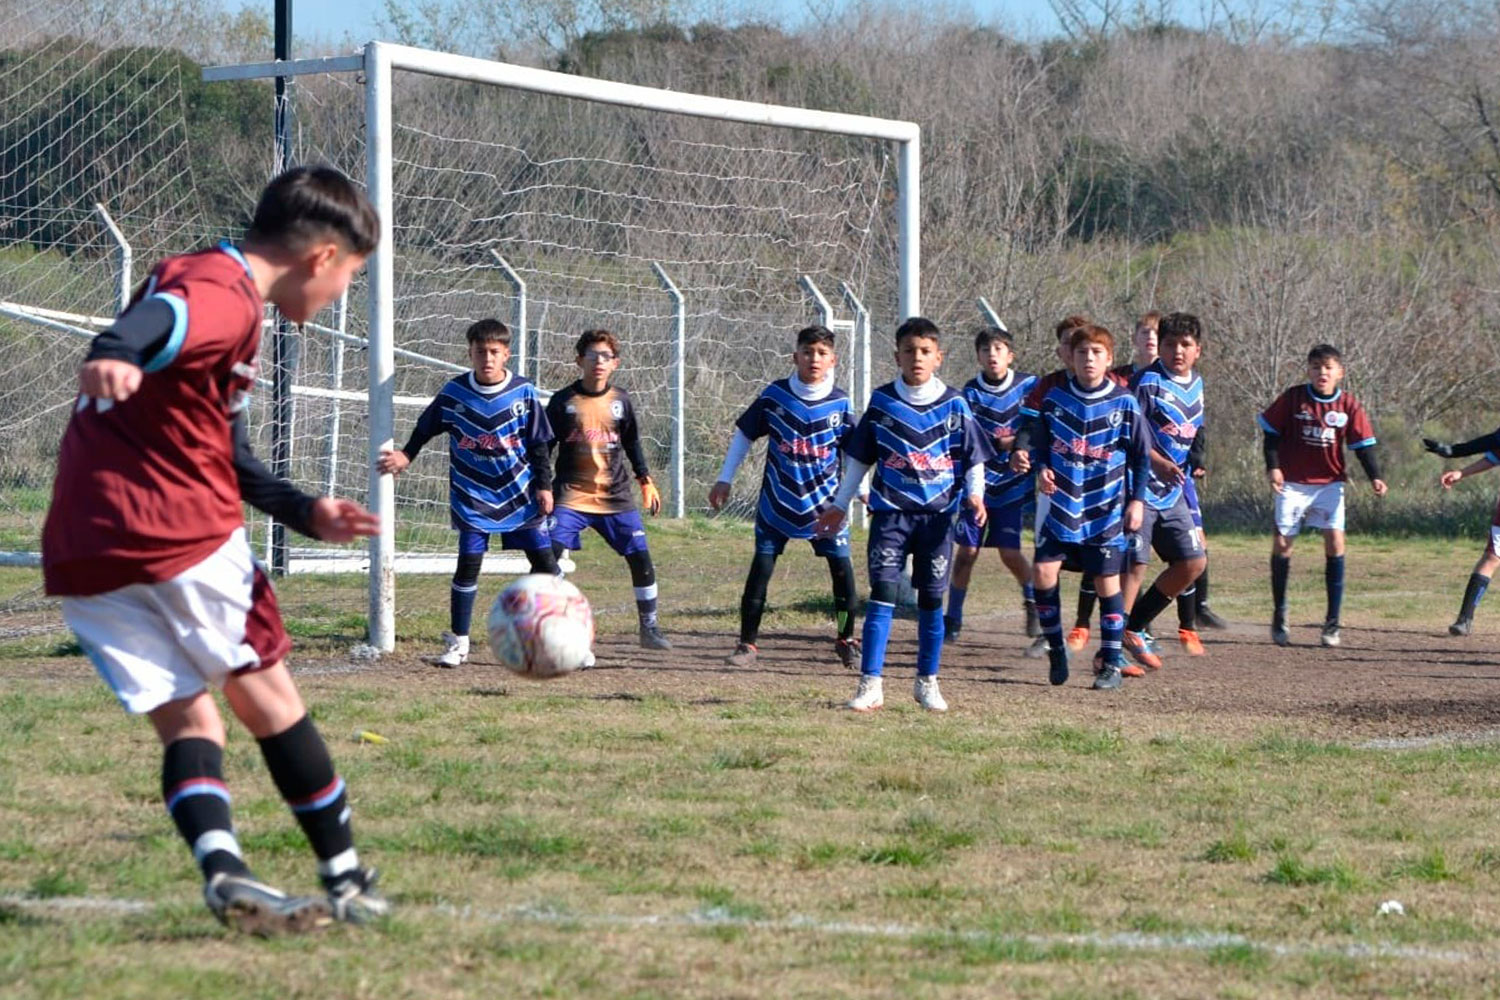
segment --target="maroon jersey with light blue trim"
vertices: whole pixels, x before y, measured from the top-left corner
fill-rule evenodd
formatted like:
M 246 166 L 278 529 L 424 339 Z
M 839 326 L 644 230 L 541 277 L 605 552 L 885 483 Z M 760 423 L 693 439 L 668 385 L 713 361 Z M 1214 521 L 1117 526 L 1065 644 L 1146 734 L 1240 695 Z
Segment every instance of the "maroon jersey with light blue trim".
M 1344 446 L 1356 450 L 1377 444 L 1372 423 L 1363 408 L 1347 390 L 1339 388 L 1329 397 L 1319 397 L 1307 383 L 1288 388 L 1257 418 L 1261 429 L 1278 436 L 1277 454 L 1285 481 L 1315 485 L 1347 480 Z

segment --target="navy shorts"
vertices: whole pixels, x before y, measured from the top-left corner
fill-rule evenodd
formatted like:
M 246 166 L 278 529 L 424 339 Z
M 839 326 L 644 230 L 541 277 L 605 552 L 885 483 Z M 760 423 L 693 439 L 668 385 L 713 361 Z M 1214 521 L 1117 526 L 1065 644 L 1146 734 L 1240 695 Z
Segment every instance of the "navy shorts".
M 581 536 L 584 529 L 593 528 L 617 554 L 624 556 L 649 549 L 644 526 L 639 510 L 633 509 L 611 514 L 583 512 L 560 506 L 554 509 L 554 523 L 550 532 L 552 540 L 570 551 L 579 551 L 582 545 Z
M 808 538 L 814 553 L 820 557 L 848 558 L 852 550 L 847 516 L 842 527 L 834 536 Z M 757 517 L 754 527 L 756 555 L 780 556 L 791 538 Z
M 954 524 L 953 539 L 956 545 L 972 548 L 1020 549 L 1023 525 L 1026 517 L 1031 511 L 1033 504 L 1029 501 L 997 507 L 987 507 L 987 523 L 982 529 L 975 522 L 972 507 L 964 506 Z
M 551 548 L 551 541 L 546 520 L 541 520 L 512 531 L 500 533 L 501 545 L 502 550 L 514 550 L 531 551 Z M 490 546 L 491 533 L 466 528 L 459 529 L 459 551 L 461 555 L 469 555 L 487 552 Z
M 1185 561 L 1203 556 L 1203 549 L 1198 526 L 1194 522 L 1186 496 L 1180 496 L 1173 506 L 1165 510 L 1156 510 L 1147 505 L 1144 510 L 1141 529 L 1130 536 L 1130 561 L 1133 565 L 1150 563 L 1150 552 L 1153 548 L 1161 558 L 1169 563 Z
M 1184 484 L 1183 494 L 1188 504 L 1193 524 L 1200 529 L 1203 527 L 1203 522 L 1200 503 L 1193 478 L 1190 474 Z
M 1062 562 L 1066 568 L 1095 576 L 1117 575 L 1121 570 L 1125 560 L 1127 541 L 1126 536 L 1120 535 L 1112 544 L 1102 545 L 1063 542 L 1053 538 L 1045 529 L 1038 535 L 1034 556 L 1034 563 Z
M 880 583 L 899 585 L 908 554 L 913 560 L 912 587 L 920 595 L 941 601 L 946 594 L 951 568 L 952 534 L 952 513 L 878 511 L 871 514 L 867 551 L 869 579 L 872 590 Z

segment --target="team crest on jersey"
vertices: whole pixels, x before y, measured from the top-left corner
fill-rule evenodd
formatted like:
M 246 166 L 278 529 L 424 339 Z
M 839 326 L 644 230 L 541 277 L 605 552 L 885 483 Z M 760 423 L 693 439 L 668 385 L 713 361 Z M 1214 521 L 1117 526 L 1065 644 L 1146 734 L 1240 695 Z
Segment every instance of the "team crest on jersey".
M 946 426 L 949 431 L 955 431 L 961 426 L 962 416 L 959 412 L 953 412 L 948 415 L 946 422 Z
M 1348 415 L 1340 411 L 1327 411 L 1323 417 L 1324 423 L 1328 426 L 1334 428 L 1341 428 L 1348 424 Z
M 616 400 L 611 402 L 610 407 L 610 411 L 611 415 L 615 420 L 619 420 L 623 419 L 624 408 L 622 401 Z
M 828 419 L 828 427 L 837 427 L 841 425 L 842 421 L 842 414 L 839 412 L 832 412 Z
M 569 402 L 565 407 L 565 413 L 572 415 L 576 415 L 577 410 L 575 404 Z
M 513 416 L 519 418 L 525 413 L 526 407 L 524 401 L 520 400 L 515 401 L 510 408 Z
M 1108 422 L 1111 428 L 1118 428 L 1121 424 L 1124 418 L 1124 411 L 1119 409 L 1111 411 L 1108 417 Z

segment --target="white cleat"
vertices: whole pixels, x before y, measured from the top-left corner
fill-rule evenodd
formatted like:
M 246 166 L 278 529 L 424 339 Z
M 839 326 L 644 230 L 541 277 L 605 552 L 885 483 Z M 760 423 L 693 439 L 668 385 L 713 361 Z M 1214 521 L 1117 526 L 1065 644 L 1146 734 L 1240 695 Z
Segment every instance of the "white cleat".
M 855 695 L 846 705 L 848 709 L 858 712 L 868 712 L 880 709 L 883 705 L 883 690 L 882 677 L 873 675 L 862 674 Z
M 916 678 L 914 689 L 914 698 L 921 707 L 927 710 L 937 712 L 944 712 L 948 711 L 948 705 L 940 691 L 937 676 L 920 676 Z
M 442 635 L 445 650 L 440 654 L 428 658 L 428 662 L 434 665 L 446 668 L 455 668 L 466 662 L 469 653 L 470 643 L 469 636 L 457 636 L 450 632 L 445 631 Z

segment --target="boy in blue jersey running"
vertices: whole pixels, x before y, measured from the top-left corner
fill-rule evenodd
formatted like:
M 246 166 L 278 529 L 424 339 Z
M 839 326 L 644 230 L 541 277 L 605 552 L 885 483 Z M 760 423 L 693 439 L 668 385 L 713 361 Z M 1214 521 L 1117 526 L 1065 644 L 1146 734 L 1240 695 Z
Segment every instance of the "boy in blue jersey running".
M 1201 353 L 1202 325 L 1196 316 L 1178 312 L 1160 319 L 1159 335 L 1160 357 L 1132 378 L 1132 387 L 1152 435 L 1153 467 L 1147 486 L 1143 523 L 1131 543 L 1128 575 L 1124 584 L 1126 606 L 1130 609 L 1123 644 L 1140 665 L 1157 670 L 1163 664 L 1148 633 L 1154 618 L 1195 582 L 1206 562 L 1200 527 L 1195 522 L 1196 497 L 1188 492 L 1191 459 L 1204 419 L 1203 381 L 1194 368 Z M 1194 605 L 1187 601 L 1180 607 L 1179 640 L 1190 655 L 1201 655 L 1203 650 L 1195 629 Z M 1140 592 L 1152 548 L 1169 564 L 1148 590 Z
M 376 465 L 379 472 L 397 475 L 404 471 L 426 443 L 441 432 L 449 435 L 451 524 L 459 533 L 459 553 L 450 593 L 450 630 L 443 635 L 444 649 L 431 662 L 444 667 L 457 667 L 468 658 L 470 626 L 480 570 L 493 533 L 500 533 L 502 548 L 524 550 L 533 573 L 558 572 L 546 520 L 553 508 L 550 444 L 554 437 L 534 383 L 509 371 L 511 333 L 507 326 L 494 318 L 476 322 L 465 331 L 472 372 L 449 380 L 420 416 L 406 444 L 399 450 L 383 451 Z
M 939 328 L 928 319 L 913 316 L 896 330 L 898 379 L 876 389 L 863 416 L 845 446 L 845 468 L 836 498 L 817 520 L 818 534 L 829 537 L 843 528 L 848 507 L 867 471 L 873 470 L 870 491 L 871 520 L 867 553 L 871 589 L 864 622 L 860 682 L 847 708 L 865 713 L 883 706 L 882 672 L 899 582 L 908 554 L 913 560 L 912 586 L 918 593 L 918 652 L 914 698 L 925 710 L 947 711 L 937 680 L 944 633 L 941 607 L 949 576 L 953 513 L 964 503 L 981 529 L 988 519 L 983 497 L 985 465 L 995 453 L 964 397 L 935 377 L 942 360 Z
M 738 420 L 725 462 L 709 495 L 710 507 L 719 511 L 730 498 L 734 475 L 756 439 L 768 437 L 768 446 L 755 523 L 755 553 L 742 595 L 740 641 L 725 662 L 738 668 L 753 665 L 758 657 L 757 641 L 770 576 L 789 539 L 809 539 L 815 554 L 827 559 L 832 584 L 835 615 L 839 630 L 835 651 L 846 668 L 857 665 L 860 644 L 853 638 L 855 587 L 847 527 L 826 538 L 814 535 L 816 517 L 837 491 L 841 447 L 853 427 L 853 407 L 848 395 L 834 384 L 835 336 L 823 326 L 810 326 L 797 333 L 793 376 L 770 383 Z
M 1065 684 L 1069 675 L 1068 651 L 1061 628 L 1058 577 L 1064 559 L 1094 575 L 1101 611 L 1101 650 L 1096 662 L 1094 689 L 1116 689 L 1122 684 L 1124 615 L 1119 576 L 1124 560 L 1128 533 L 1140 529 L 1150 464 L 1150 434 L 1133 394 L 1107 377 L 1113 354 L 1113 338 L 1107 329 L 1092 325 L 1072 332 L 1069 343 L 1073 357 L 1073 373 L 1065 382 L 1050 387 L 1035 404 L 1035 416 L 1023 425 L 1011 453 L 1011 469 L 1018 473 L 1030 470 L 1032 451 L 1037 455 L 1039 489 L 1049 497 L 1048 511 L 1036 541 L 1033 577 L 1040 623 L 1048 644 L 1051 684 Z
M 1009 468 L 1009 452 L 1020 424 L 1022 404 L 1038 377 L 1013 370 L 1014 342 L 1008 330 L 992 327 L 977 331 L 974 341 L 980 372 L 963 387 L 963 395 L 997 454 L 985 467 L 986 527 L 982 530 L 968 511 L 961 512 L 954 526 L 955 548 L 947 611 L 944 617 L 945 641 L 956 641 L 962 629 L 964 605 L 972 572 L 982 546 L 997 548 L 1001 561 L 1021 586 L 1027 636 L 1040 636 L 1031 580 L 1031 564 L 1021 550 L 1022 525 L 1027 514 L 1034 509 L 1035 482 L 1031 473 L 1014 474 Z

